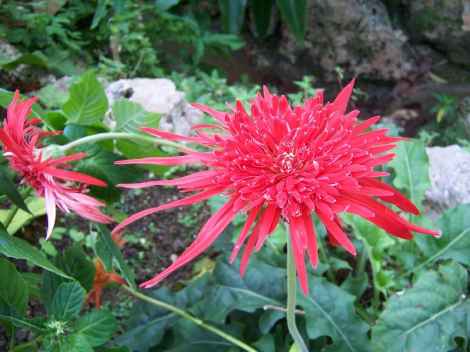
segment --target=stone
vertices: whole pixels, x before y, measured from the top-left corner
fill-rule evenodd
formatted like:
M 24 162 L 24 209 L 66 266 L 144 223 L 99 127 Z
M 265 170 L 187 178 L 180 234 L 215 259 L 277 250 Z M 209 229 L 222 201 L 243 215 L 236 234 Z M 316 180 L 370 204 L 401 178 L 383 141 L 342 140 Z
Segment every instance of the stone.
M 467 0 L 437 0 L 429 1 L 405 0 L 408 15 L 406 18 L 409 29 L 409 33 L 416 39 L 426 42 L 436 49 L 444 53 L 449 60 L 455 63 L 470 66 L 470 2 Z
M 452 145 L 444 147 L 430 147 L 426 149 L 429 159 L 430 167 L 429 172 L 431 183 L 431 188 L 427 191 L 426 196 L 427 200 L 434 208 L 443 209 L 454 207 L 460 204 L 470 203 L 470 152 L 457 145 Z
M 184 135 L 189 135 L 192 125 L 199 123 L 202 119 L 203 114 L 191 106 L 185 99 L 184 93 L 177 90 L 175 84 L 170 80 L 161 78 L 157 79 L 145 78 L 137 78 L 133 79 L 123 79 L 110 83 L 106 89 L 106 93 L 109 100 L 110 106 L 118 99 L 122 98 L 126 98 L 141 105 L 146 111 L 161 114 L 160 125 L 161 129 Z
M 300 46 L 285 26 L 282 35 L 286 38 L 282 42 L 280 50 L 294 65 L 309 62 L 311 66 L 319 65 L 322 72 L 327 73 L 326 80 L 336 79 L 335 68 L 339 67 L 344 70 L 348 77 L 359 75 L 372 79 L 379 80 L 393 81 L 406 77 L 416 66 L 410 47 L 407 43 L 408 39 L 402 30 L 393 26 L 385 6 L 380 0 L 314 0 L 309 2 L 308 9 L 308 22 L 304 46 Z

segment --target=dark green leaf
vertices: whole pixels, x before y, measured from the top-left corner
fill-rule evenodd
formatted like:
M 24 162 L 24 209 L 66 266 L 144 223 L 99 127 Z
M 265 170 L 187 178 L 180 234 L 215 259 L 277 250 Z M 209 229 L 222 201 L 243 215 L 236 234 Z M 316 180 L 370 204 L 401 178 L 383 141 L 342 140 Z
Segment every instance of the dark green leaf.
M 244 21 L 246 2 L 246 0 L 219 0 L 219 5 L 221 12 L 222 16 L 222 20 L 224 31 L 229 33 L 238 34 L 240 31 Z
M 306 0 L 276 0 L 276 1 L 281 13 L 281 15 L 291 31 L 299 42 L 303 42 L 305 34 L 306 26 L 307 2 Z
M 80 311 L 85 299 L 85 290 L 81 287 L 79 283 L 75 282 L 67 282 L 59 285 L 49 308 L 48 313 L 58 320 L 67 321 L 78 317 Z
M 396 157 L 388 165 L 395 170 L 395 176 L 393 182 L 394 186 L 403 191 L 405 191 L 410 200 L 420 208 L 425 195 L 426 190 L 430 187 L 430 183 L 428 170 L 429 164 L 428 157 L 426 153 L 424 142 L 417 140 L 412 140 L 410 141 L 401 141 L 394 150 Z
M 299 289 L 297 297 L 298 303 L 304 310 L 308 336 L 313 339 L 323 336 L 328 336 L 332 338 L 333 343 L 323 350 L 325 351 L 346 352 L 365 352 L 371 350 L 367 335 L 369 328 L 367 324 L 356 315 L 354 305 L 355 297 L 351 295 L 339 287 L 327 281 L 323 278 L 309 276 L 311 280 L 310 290 L 308 296 L 304 296 Z
M 271 335 L 264 335 L 252 346 L 256 347 L 259 351 L 268 352 L 275 352 L 276 350 L 275 340 L 273 336 Z
M 5 173 L 4 170 L 0 169 L 0 195 L 4 195 L 8 197 L 17 207 L 25 211 L 25 212 L 29 212 L 29 211 L 22 197 L 17 190 L 17 188 L 15 185 L 8 177 Z
M 421 236 L 417 239 L 417 243 L 420 249 L 427 258 L 419 267 L 423 267 L 428 264 L 440 259 L 452 259 L 462 264 L 469 266 L 470 262 L 470 204 L 461 205 L 456 208 L 447 210 L 439 219 L 437 223 L 437 227 L 442 233 L 441 238 L 436 238 L 425 236 Z
M 155 5 L 158 10 L 162 11 L 166 11 L 180 3 L 180 0 L 155 0 Z
M 95 267 L 92 261 L 88 259 L 85 253 L 78 244 L 66 249 L 57 259 L 56 265 L 60 268 L 66 273 L 78 281 L 85 290 L 89 291 L 92 287 L 95 274 Z
M 124 99 L 119 99 L 112 105 L 112 113 L 116 123 L 115 131 L 126 132 L 140 132 L 141 127 L 158 127 L 159 123 L 159 115 L 155 113 L 150 113 L 146 111 L 137 103 Z
M 30 319 L 22 318 L 8 315 L 0 314 L 0 320 L 7 321 L 11 323 L 16 327 L 21 328 L 25 328 L 31 330 L 35 332 L 42 332 L 44 331 L 43 327 L 38 324 L 38 323 Z
M 27 53 L 22 55 L 12 60 L 4 61 L 0 60 L 0 67 L 7 70 L 12 70 L 22 64 L 36 66 L 44 68 L 48 68 L 47 58 L 40 52 L 35 52 L 33 53 Z
M 78 82 L 73 84 L 70 88 L 70 95 L 68 101 L 64 104 L 63 109 L 64 113 L 67 115 L 69 123 L 76 123 L 82 125 L 100 125 L 108 108 L 108 101 L 104 89 L 92 71 L 89 71 L 83 75 Z
M 106 15 L 107 14 L 106 7 L 107 1 L 105 0 L 97 0 L 97 3 L 96 8 L 92 22 L 90 29 L 95 29 Z
M 69 279 L 71 279 L 70 277 L 55 266 L 38 250 L 25 241 L 14 237 L 9 235 L 5 230 L 0 227 L 0 253 L 8 257 L 18 259 L 24 259 L 31 263 L 51 272 Z
M 375 352 L 429 351 L 434 352 L 448 352 L 457 347 L 454 339 L 458 336 L 466 336 L 467 321 L 470 310 L 470 305 L 465 295 L 468 279 L 466 270 L 457 263 L 452 263 L 440 266 L 438 271 L 428 271 L 423 273 L 412 288 L 390 298 L 376 325 L 372 330 L 372 342 Z
M 103 310 L 93 311 L 82 317 L 75 323 L 74 331 L 85 337 L 88 343 L 93 347 L 102 345 L 110 339 L 117 329 L 117 322 L 113 315 L 109 311 Z
M 25 313 L 29 296 L 28 287 L 21 274 L 17 271 L 15 266 L 7 260 L 0 257 L 0 277 L 4 284 L 0 285 L 0 298 L 4 300 L 4 302 L 15 309 L 18 313 L 23 314 Z
M 265 37 L 268 33 L 269 28 L 272 15 L 272 8 L 274 4 L 274 0 L 252 0 L 251 4 L 257 36 L 260 37 Z
M 110 232 L 105 225 L 97 224 L 98 236 L 95 249 L 97 255 L 103 262 L 107 271 L 111 271 L 116 267 L 120 273 L 130 286 L 135 287 L 135 275 L 129 267 L 125 262 L 121 252 L 119 248 L 112 239 Z
M 79 334 L 73 334 L 65 337 L 65 339 L 58 345 L 54 351 L 61 352 L 93 352 L 93 348 L 88 342 L 86 336 Z

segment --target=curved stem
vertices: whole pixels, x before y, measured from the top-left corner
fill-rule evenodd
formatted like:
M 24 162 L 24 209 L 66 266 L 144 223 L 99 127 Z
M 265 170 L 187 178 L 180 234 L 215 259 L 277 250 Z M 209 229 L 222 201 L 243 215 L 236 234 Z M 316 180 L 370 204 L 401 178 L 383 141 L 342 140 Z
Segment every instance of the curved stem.
M 93 135 L 87 136 L 71 142 L 65 145 L 60 148 L 64 153 L 68 151 L 81 145 L 94 143 L 106 140 L 125 139 L 138 141 L 148 143 L 164 145 L 180 149 L 184 149 L 189 150 L 190 148 L 178 143 L 154 137 L 152 137 L 134 133 L 120 132 L 107 132 L 105 133 L 100 133 Z
M 257 352 L 257 350 L 251 347 L 242 341 L 227 333 L 213 326 L 206 323 L 202 320 L 193 316 L 185 311 L 179 308 L 172 305 L 150 297 L 143 294 L 135 290 L 128 286 L 121 286 L 125 290 L 133 296 L 141 300 L 172 312 L 177 315 L 181 317 L 191 321 L 195 324 L 206 330 L 211 332 L 219 336 L 237 346 L 243 350 L 249 352 Z
M 293 255 L 292 244 L 288 235 L 287 252 L 287 323 L 289 332 L 298 348 L 299 348 L 301 352 L 308 352 L 308 349 L 297 327 L 296 322 L 296 287 L 297 289 L 296 269 Z

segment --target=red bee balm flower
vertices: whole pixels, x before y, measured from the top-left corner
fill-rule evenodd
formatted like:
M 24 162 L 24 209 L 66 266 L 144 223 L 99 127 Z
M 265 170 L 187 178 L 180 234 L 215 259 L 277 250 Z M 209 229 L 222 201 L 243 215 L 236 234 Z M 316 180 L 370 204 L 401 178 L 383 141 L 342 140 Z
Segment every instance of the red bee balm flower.
M 209 169 L 172 180 L 154 180 L 141 183 L 121 185 L 128 188 L 141 188 L 159 185 L 178 186 L 183 192 L 199 192 L 188 197 L 134 214 L 113 230 L 118 233 L 125 226 L 149 214 L 175 207 L 192 204 L 222 193 L 228 196 L 228 200 L 205 224 L 194 241 L 172 265 L 152 279 L 142 284 L 145 288 L 153 286 L 206 250 L 239 212 L 247 212 L 247 220 L 237 240 L 231 256 L 232 262 L 247 239 L 241 262 L 241 275 L 245 272 L 249 258 L 254 250 L 258 251 L 282 219 L 288 223 L 298 277 L 304 293 L 309 292 L 304 257 L 306 251 L 314 268 L 318 262 L 316 233 L 310 214 L 315 213 L 326 228 L 331 242 L 342 246 L 354 256 L 356 251 L 348 236 L 343 230 L 338 215 L 344 211 L 364 218 L 397 237 L 411 240 L 413 231 L 434 235 L 439 233 L 412 224 L 385 206 L 383 202 L 388 202 L 409 213 L 418 214 L 420 210 L 396 190 L 377 179 L 388 174 L 373 169 L 390 161 L 395 156 L 389 152 L 401 138 L 386 136 L 387 129 L 366 130 L 379 120 L 378 116 L 359 123 L 357 110 L 345 113 L 353 89 L 354 81 L 344 88 L 333 102 L 324 104 L 322 91 L 301 106 L 291 107 L 285 96 L 273 96 L 266 87 L 250 104 L 251 111 L 247 112 L 239 100 L 231 113 L 220 112 L 199 104 L 193 106 L 217 119 L 217 125 L 200 125 L 193 127 L 199 134 L 191 138 L 149 128 L 143 130 L 151 135 L 176 141 L 196 142 L 208 148 L 209 152 L 186 151 L 186 155 L 173 157 L 156 157 L 120 161 L 119 164 L 145 164 L 164 165 L 203 164 Z M 214 129 L 214 133 L 206 134 L 203 129 Z
M 11 168 L 21 175 L 22 179 L 35 190 L 38 196 L 45 198 L 46 209 L 48 220 L 47 239 L 52 232 L 56 217 L 56 206 L 67 212 L 72 211 L 85 218 L 102 223 L 109 223 L 113 220 L 98 209 L 104 204 L 85 194 L 88 185 L 92 185 L 104 187 L 106 183 L 88 175 L 58 167 L 67 167 L 70 162 L 79 160 L 86 157 L 86 153 L 78 153 L 66 156 L 55 158 L 45 156 L 42 149 L 38 147 L 41 137 L 52 133 L 45 132 L 36 126 L 41 120 L 27 118 L 36 99 L 32 98 L 21 102 L 19 98 L 19 94 L 17 91 L 7 110 L 7 116 L 0 131 L 0 140 L 3 144 L 4 155 L 9 161 Z M 81 185 L 74 187 L 72 183 L 81 183 Z

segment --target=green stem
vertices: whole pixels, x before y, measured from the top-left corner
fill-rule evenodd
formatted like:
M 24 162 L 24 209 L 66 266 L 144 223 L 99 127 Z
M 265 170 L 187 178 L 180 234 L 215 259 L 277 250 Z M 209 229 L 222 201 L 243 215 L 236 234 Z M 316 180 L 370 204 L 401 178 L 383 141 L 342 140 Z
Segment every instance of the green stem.
M 219 336 L 246 351 L 251 352 L 257 352 L 256 350 L 248 345 L 242 341 L 227 333 L 213 326 L 206 323 L 202 320 L 193 316 L 185 311 L 179 308 L 172 305 L 150 297 L 143 294 L 135 290 L 128 286 L 121 286 L 125 290 L 133 296 L 141 300 L 172 312 L 177 315 L 181 317 L 191 321 L 195 324 L 206 330 L 211 332 Z
M 294 261 L 293 252 L 291 245 L 290 237 L 288 235 L 287 252 L 287 323 L 289 332 L 298 348 L 299 348 L 301 352 L 308 352 L 308 349 L 297 327 L 296 322 L 296 288 L 297 284 L 296 273 L 296 269 Z
M 105 133 L 100 133 L 84 137 L 69 143 L 65 145 L 61 146 L 61 151 L 65 153 L 81 145 L 94 143 L 107 140 L 113 140 L 120 139 L 133 140 L 148 143 L 164 145 L 180 149 L 184 149 L 188 150 L 189 148 L 181 144 L 174 142 L 158 138 L 134 133 L 120 132 L 107 132 Z

